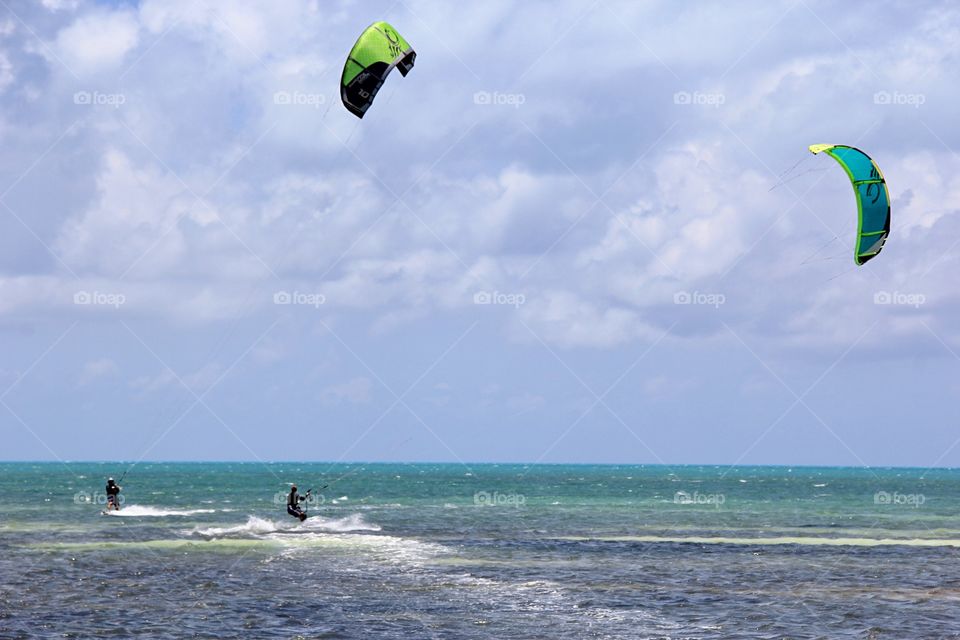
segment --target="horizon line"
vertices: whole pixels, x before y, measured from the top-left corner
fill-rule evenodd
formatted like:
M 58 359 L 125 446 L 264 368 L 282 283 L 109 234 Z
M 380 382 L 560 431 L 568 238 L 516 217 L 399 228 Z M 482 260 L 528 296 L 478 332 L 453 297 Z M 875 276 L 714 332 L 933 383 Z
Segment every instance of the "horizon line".
M 284 460 L 204 460 L 200 459 L 180 460 L 88 460 L 79 459 L 75 460 L 0 460 L 0 465 L 9 464 L 49 464 L 53 465 L 86 464 L 110 464 L 135 466 L 153 464 L 239 464 L 262 465 L 289 464 L 364 465 L 450 465 L 466 467 L 473 466 L 515 466 L 538 467 L 575 466 L 617 467 L 656 467 L 669 468 L 673 467 L 766 468 L 848 469 L 868 470 L 872 469 L 893 470 L 940 470 L 947 471 L 960 470 L 960 467 L 901 465 L 840 465 L 799 463 L 795 464 L 779 463 L 762 463 L 746 464 L 724 463 L 702 463 L 590 462 L 573 462 L 473 461 L 372 461 Z

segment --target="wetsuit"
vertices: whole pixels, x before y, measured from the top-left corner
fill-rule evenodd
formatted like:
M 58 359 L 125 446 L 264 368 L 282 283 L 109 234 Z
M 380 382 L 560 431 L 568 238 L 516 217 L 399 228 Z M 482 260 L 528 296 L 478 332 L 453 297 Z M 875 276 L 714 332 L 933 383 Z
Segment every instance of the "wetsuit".
M 305 498 L 301 496 L 295 491 L 292 490 L 288 495 L 287 504 L 287 513 L 292 516 L 299 518 L 302 521 L 306 519 L 307 515 L 299 505 L 301 501 L 305 500 Z
M 109 483 L 106 485 L 107 505 L 107 509 L 112 509 L 119 510 L 120 506 L 119 502 L 120 486 L 114 483 L 114 484 Z

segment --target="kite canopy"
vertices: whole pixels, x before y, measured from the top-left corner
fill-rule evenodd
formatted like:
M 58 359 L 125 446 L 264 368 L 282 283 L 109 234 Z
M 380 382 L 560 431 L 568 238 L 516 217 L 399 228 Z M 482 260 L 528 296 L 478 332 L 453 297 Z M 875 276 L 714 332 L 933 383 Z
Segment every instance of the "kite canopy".
M 371 25 L 362 33 L 350 52 L 344 67 L 341 82 L 341 96 L 344 106 L 357 117 L 363 118 L 385 80 L 395 66 L 404 77 L 413 68 L 416 54 L 407 41 L 389 24 L 381 21 Z
M 814 154 L 825 153 L 835 159 L 845 170 L 853 185 L 858 205 L 858 229 L 855 259 L 857 265 L 862 265 L 880 253 L 890 232 L 891 215 L 889 195 L 884 177 L 878 166 L 868 155 L 856 148 L 844 145 L 816 144 L 810 146 L 809 150 Z

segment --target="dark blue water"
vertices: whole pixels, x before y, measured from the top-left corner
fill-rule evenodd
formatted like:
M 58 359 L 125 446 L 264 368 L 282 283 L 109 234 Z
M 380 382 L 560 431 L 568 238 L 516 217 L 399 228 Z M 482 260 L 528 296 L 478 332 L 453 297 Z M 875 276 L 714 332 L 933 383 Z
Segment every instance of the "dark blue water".
M 124 508 L 117 515 L 101 516 L 104 477 L 121 474 L 126 464 L 0 464 L 0 638 L 152 637 L 157 638 L 933 638 L 960 637 L 960 471 L 629 466 L 226 464 L 139 464 L 123 480 Z M 310 519 L 302 524 L 284 514 L 283 495 L 290 481 L 315 490 Z

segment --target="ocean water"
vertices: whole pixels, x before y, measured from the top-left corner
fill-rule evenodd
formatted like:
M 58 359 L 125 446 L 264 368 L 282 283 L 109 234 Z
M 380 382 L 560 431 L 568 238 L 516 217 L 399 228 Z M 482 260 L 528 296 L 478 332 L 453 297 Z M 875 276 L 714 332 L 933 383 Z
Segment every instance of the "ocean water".
M 0 638 L 499 638 L 860 638 L 883 639 L 960 638 L 960 470 L 753 467 L 521 465 L 250 463 L 137 464 L 123 480 L 124 509 L 116 515 L 101 516 L 104 478 L 123 473 L 126 463 L 0 464 Z M 289 481 L 315 490 L 309 520 L 302 524 L 285 514 L 282 496 Z

